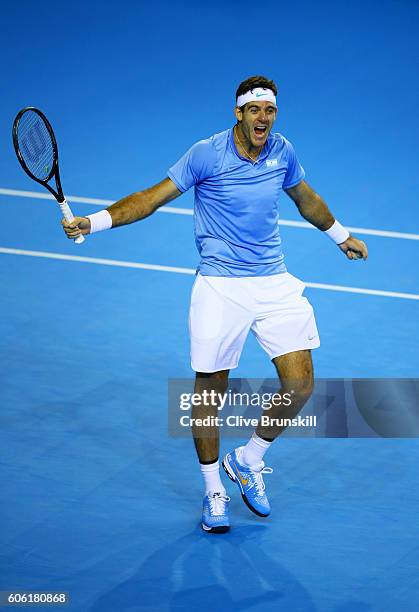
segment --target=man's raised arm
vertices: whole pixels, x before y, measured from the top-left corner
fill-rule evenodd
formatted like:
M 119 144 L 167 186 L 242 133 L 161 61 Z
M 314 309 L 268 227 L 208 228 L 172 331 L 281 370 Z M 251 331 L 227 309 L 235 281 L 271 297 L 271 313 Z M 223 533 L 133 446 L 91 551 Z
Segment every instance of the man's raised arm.
M 182 194 L 171 179 L 165 178 L 164 180 L 148 189 L 143 191 L 134 193 L 118 201 L 106 209 L 85 217 L 77 217 L 70 223 L 63 219 L 62 223 L 65 233 L 69 239 L 74 239 L 81 234 L 85 235 L 113 227 L 129 224 L 137 221 L 149 216 L 161 206 L 174 199 Z

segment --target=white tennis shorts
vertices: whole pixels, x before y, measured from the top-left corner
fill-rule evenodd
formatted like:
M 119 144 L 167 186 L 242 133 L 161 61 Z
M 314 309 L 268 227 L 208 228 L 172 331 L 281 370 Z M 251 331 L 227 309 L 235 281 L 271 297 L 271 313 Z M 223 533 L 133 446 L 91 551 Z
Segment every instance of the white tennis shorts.
M 270 359 L 295 351 L 320 347 L 319 337 L 312 306 L 302 294 L 305 288 L 304 282 L 288 273 L 269 276 L 243 277 L 222 277 L 197 275 L 192 289 L 189 319 L 189 326 L 191 346 L 191 365 L 193 370 L 207 373 L 236 368 L 249 330 L 253 332 L 262 348 L 266 351 Z

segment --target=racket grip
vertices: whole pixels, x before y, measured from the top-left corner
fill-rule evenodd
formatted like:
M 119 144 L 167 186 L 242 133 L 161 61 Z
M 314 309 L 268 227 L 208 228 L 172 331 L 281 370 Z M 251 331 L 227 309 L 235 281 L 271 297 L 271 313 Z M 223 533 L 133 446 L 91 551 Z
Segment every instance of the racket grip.
M 73 221 L 74 220 L 74 216 L 66 200 L 64 198 L 63 202 L 59 203 L 60 208 L 63 215 L 65 219 L 69 222 Z M 82 244 L 85 240 L 84 236 L 80 235 L 73 241 L 77 244 Z

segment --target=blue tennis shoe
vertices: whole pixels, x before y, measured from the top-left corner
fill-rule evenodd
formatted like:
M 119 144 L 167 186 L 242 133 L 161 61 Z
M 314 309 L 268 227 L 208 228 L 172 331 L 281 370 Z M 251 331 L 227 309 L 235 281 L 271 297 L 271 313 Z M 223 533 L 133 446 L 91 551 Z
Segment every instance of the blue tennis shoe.
M 228 511 L 228 505 L 231 499 L 223 492 L 208 492 L 204 499 L 203 505 L 202 522 L 202 529 L 207 532 L 216 533 L 224 533 L 230 530 L 230 525 Z
M 269 474 L 273 472 L 272 468 L 266 467 L 262 461 L 258 466 L 250 467 L 242 464 L 241 459 L 244 447 L 240 447 L 225 456 L 222 463 L 223 467 L 230 479 L 238 485 L 243 499 L 249 509 L 259 516 L 266 517 L 270 514 L 271 508 L 265 492 L 265 484 L 263 480 L 263 474 Z

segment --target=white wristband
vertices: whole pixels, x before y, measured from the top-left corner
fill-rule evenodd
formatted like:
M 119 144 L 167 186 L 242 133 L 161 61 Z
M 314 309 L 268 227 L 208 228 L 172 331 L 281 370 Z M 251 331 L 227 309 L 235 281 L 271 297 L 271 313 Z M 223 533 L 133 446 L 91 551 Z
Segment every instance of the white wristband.
M 91 234 L 109 229 L 112 227 L 112 218 L 109 212 L 105 209 L 91 215 L 87 215 L 87 217 L 90 221 L 91 224 L 90 233 Z
M 348 231 L 336 220 L 333 224 L 328 230 L 324 231 L 327 236 L 337 244 L 340 244 L 344 242 L 348 239 L 350 235 Z

